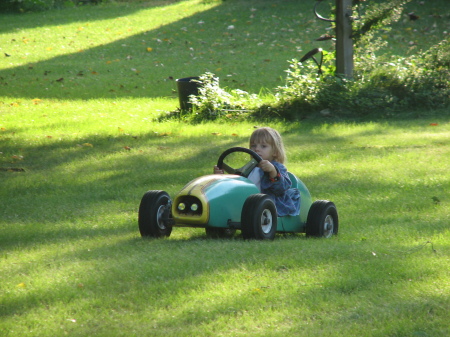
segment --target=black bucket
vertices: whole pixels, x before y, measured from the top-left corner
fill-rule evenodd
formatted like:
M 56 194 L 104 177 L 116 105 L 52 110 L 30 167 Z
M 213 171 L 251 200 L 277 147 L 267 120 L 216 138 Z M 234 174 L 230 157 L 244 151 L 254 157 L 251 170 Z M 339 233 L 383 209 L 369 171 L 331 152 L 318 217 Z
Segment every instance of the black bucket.
M 192 104 L 189 101 L 189 95 L 199 95 L 199 88 L 201 85 L 201 83 L 197 82 L 199 79 L 199 77 L 188 77 L 186 78 L 176 79 L 179 97 L 179 101 L 181 110 L 189 110 L 192 108 Z

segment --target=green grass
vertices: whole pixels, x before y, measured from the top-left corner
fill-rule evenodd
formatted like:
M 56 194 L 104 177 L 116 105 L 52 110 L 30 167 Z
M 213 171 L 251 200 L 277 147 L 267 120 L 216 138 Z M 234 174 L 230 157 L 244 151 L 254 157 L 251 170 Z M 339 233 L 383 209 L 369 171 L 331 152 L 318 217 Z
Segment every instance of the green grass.
M 262 87 L 272 90 L 277 86 L 284 84 L 285 72 L 289 65 L 287 61 L 293 58 L 300 58 L 308 51 L 317 46 L 332 51 L 331 42 L 313 41 L 328 30 L 329 24 L 317 20 L 312 13 L 313 4 L 306 2 L 300 4 L 296 1 L 232 1 L 226 2 L 193 0 L 189 1 L 156 1 L 99 6 L 94 8 L 87 6 L 38 14 L 12 15 L 2 15 L 1 37 L 0 81 L 7 103 L 11 103 L 10 99 L 114 99 L 128 97 L 175 97 L 175 83 L 169 79 L 200 75 L 209 70 L 219 76 L 222 85 L 258 93 Z M 393 31 L 382 37 L 391 40 L 391 53 L 401 55 L 428 48 L 444 38 L 450 31 L 448 19 L 450 9 L 447 2 L 436 0 L 423 6 L 412 3 L 407 8 L 422 16 L 418 21 L 402 20 Z M 325 15 L 328 6 L 324 4 L 320 11 Z M 3 57 L 3 53 L 7 53 L 10 57 Z
M 226 336 L 241 335 L 277 336 L 282 334 L 312 336 L 327 334 L 361 336 L 411 335 L 444 336 L 448 334 L 447 311 L 449 304 L 449 198 L 449 122 L 439 117 L 409 121 L 323 124 L 314 122 L 290 125 L 271 124 L 283 133 L 289 156 L 289 168 L 308 185 L 315 199 L 329 198 L 338 205 L 341 221 L 340 236 L 330 240 L 308 240 L 300 235 L 277 237 L 274 242 L 245 242 L 239 236 L 232 241 L 206 240 L 202 229 L 176 228 L 167 240 L 142 240 L 137 228 L 137 208 L 142 194 L 148 189 L 163 189 L 173 194 L 192 178 L 209 173 L 221 150 L 234 145 L 245 146 L 253 124 L 226 125 L 207 124 L 189 127 L 178 123 L 142 126 L 143 115 L 128 123 L 122 132 L 112 121 L 126 119 L 129 114 L 116 112 L 105 121 L 97 115 L 74 115 L 87 129 L 69 128 L 62 119 L 60 131 L 46 127 L 48 117 L 32 114 L 38 121 L 34 132 L 12 135 L 7 129 L 2 132 L 2 147 L 12 151 L 3 153 L 1 166 L 24 167 L 26 172 L 1 172 L 1 212 L 2 334 L 14 336 L 30 333 L 47 336 L 63 333 L 74 335 Z M 20 154 L 24 158 L 13 163 L 12 153 Z
M 277 236 L 273 242 L 246 242 L 239 236 L 232 240 L 210 240 L 201 229 L 175 228 L 170 238 L 162 240 L 144 240 L 138 235 L 137 208 L 145 190 L 162 189 L 173 195 L 191 179 L 210 172 L 220 153 L 230 146 L 245 146 L 255 125 L 250 122 L 190 125 L 174 121 L 156 123 L 153 118 L 178 106 L 173 82 L 164 78 L 189 76 L 210 68 L 210 56 L 191 60 L 187 69 L 178 56 L 188 56 L 184 40 L 188 36 L 201 45 L 195 34 L 187 34 L 203 19 L 205 25 L 216 16 L 222 34 L 198 32 L 209 47 L 218 42 L 212 63 L 222 63 L 221 83 L 258 91 L 262 87 L 272 88 L 280 82 L 287 59 L 294 57 L 296 43 L 287 44 L 290 38 L 307 39 L 294 31 L 273 37 L 269 29 L 282 33 L 300 12 L 292 10 L 298 2 L 275 3 L 263 1 L 235 2 L 171 1 L 156 7 L 148 3 L 110 5 L 19 16 L 2 15 L 1 38 L 15 48 L 0 47 L 11 56 L 0 59 L 1 94 L 0 113 L 0 168 L 23 168 L 24 172 L 0 171 L 0 335 L 5 336 L 366 336 L 449 336 L 448 313 L 450 306 L 449 246 L 450 128 L 447 111 L 420 112 L 403 119 L 360 121 L 318 118 L 295 123 L 266 123 L 282 132 L 288 152 L 288 168 L 305 182 L 315 199 L 334 200 L 340 214 L 340 235 L 329 240 L 306 239 L 303 235 Z M 228 25 L 235 25 L 252 14 L 258 14 L 250 38 L 265 42 L 263 50 L 243 44 L 231 55 Z M 171 54 L 160 51 L 151 43 L 168 36 L 173 39 Z M 312 23 L 300 22 L 319 32 L 323 27 Z M 269 46 L 276 38 L 286 49 Z M 304 5 L 303 18 L 310 17 L 310 6 Z M 69 40 L 62 51 L 62 36 Z M 160 59 L 166 67 L 153 66 Z M 118 19 L 128 23 L 119 27 Z

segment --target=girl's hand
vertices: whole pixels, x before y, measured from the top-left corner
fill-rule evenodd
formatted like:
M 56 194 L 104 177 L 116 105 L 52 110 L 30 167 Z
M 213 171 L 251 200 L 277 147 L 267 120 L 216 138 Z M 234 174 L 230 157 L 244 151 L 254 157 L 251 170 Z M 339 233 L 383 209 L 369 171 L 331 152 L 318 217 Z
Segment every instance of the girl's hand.
M 263 160 L 259 163 L 259 167 L 265 172 L 269 173 L 269 175 L 272 179 L 273 178 L 277 176 L 277 171 L 274 165 L 267 160 Z
M 214 165 L 214 174 L 224 174 L 224 171 L 218 168 L 217 164 L 215 167 Z

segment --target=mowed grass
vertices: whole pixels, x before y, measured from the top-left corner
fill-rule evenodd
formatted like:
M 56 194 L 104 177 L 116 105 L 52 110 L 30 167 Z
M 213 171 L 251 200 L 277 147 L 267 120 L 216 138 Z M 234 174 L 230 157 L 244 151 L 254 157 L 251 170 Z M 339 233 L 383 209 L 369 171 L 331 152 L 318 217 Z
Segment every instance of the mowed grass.
M 26 172 L 2 172 L 1 260 L 2 278 L 2 334 L 13 336 L 31 334 L 49 336 L 61 333 L 73 335 L 224 336 L 246 335 L 277 336 L 284 334 L 304 336 L 341 335 L 363 336 L 410 335 L 443 336 L 448 334 L 447 316 L 449 304 L 449 163 L 449 122 L 439 117 L 394 122 L 334 123 L 268 124 L 282 131 L 288 151 L 289 168 L 306 183 L 315 199 L 330 199 L 337 204 L 341 221 L 340 236 L 329 240 L 312 240 L 299 235 L 277 236 L 274 242 L 246 242 L 239 235 L 233 240 L 207 240 L 202 229 L 175 228 L 170 238 L 163 240 L 142 240 L 137 229 L 137 210 L 141 195 L 148 189 L 164 189 L 172 195 L 191 179 L 209 173 L 222 150 L 234 145 L 245 146 L 254 126 L 250 123 L 188 126 L 179 123 L 145 124 L 147 114 L 141 114 L 119 130 L 113 121 L 125 119 L 128 114 L 115 113 L 106 118 L 81 113 L 75 116 L 85 128 L 71 128 L 62 122 L 60 130 L 45 127 L 49 119 L 36 114 L 36 131 L 16 136 L 6 127 L 2 134 L 3 148 L 13 151 L 2 155 L 2 167 L 22 167 Z
M 449 336 L 448 311 L 450 307 L 449 190 L 450 125 L 447 111 L 419 112 L 407 119 L 353 121 L 331 118 L 306 120 L 301 122 L 209 123 L 190 125 L 175 121 L 156 123 L 153 118 L 178 105 L 173 81 L 165 77 L 191 76 L 174 55 L 179 55 L 185 40 L 172 40 L 173 54 L 163 54 L 166 73 L 152 63 L 157 48 L 147 42 L 139 44 L 150 67 L 137 67 L 128 51 L 110 68 L 117 55 L 101 59 L 80 57 L 101 46 L 87 46 L 98 39 L 71 37 L 80 45 L 66 54 L 58 48 L 46 50 L 49 43 L 75 32 L 84 16 L 83 27 L 97 27 L 107 37 L 104 23 L 116 31 L 145 30 L 142 25 L 176 25 L 170 36 L 190 36 L 180 28 L 207 25 L 208 14 L 216 15 L 225 33 L 238 30 L 239 2 L 181 2 L 159 2 L 157 7 L 142 4 L 113 5 L 11 17 L 3 16 L 10 26 L 2 24 L 2 39 L 17 39 L 18 61 L 13 52 L 1 59 L 0 168 L 24 169 L 20 172 L 0 170 L 0 335 L 10 336 L 332 336 Z M 221 152 L 232 146 L 245 146 L 256 125 L 269 125 L 282 132 L 288 153 L 288 168 L 305 182 L 314 198 L 335 201 L 341 218 L 339 236 L 328 240 L 307 239 L 302 235 L 277 236 L 273 242 L 245 242 L 239 235 L 233 240 L 209 240 L 201 229 L 175 228 L 167 240 L 145 240 L 138 235 L 137 211 L 142 194 L 149 189 L 167 190 L 172 196 L 194 177 L 210 173 Z M 281 75 L 287 55 L 272 56 L 277 49 L 266 44 L 265 55 L 253 46 L 254 58 L 242 50 L 236 64 L 248 78 L 248 87 L 258 91 L 275 73 L 254 70 L 245 62 L 259 62 L 257 68 L 276 64 Z M 259 18 L 265 21 L 275 20 L 282 8 L 293 14 L 294 1 L 281 2 L 249 1 L 246 16 L 268 11 Z M 107 42 L 123 38 L 118 33 L 100 43 L 116 43 L 113 53 L 134 41 Z M 260 33 L 258 42 L 270 36 L 260 21 L 251 34 Z M 224 84 L 245 83 L 227 69 Z M 206 67 L 206 55 L 203 60 L 190 59 L 191 65 L 198 62 L 199 68 L 188 68 L 195 74 Z M 234 55 L 223 40 L 221 62 Z M 164 43 L 163 26 L 153 38 L 156 45 Z M 230 35 L 206 34 L 204 38 L 229 39 Z M 132 68 L 147 72 L 148 85 Z M 118 17 L 130 25 L 115 24 Z M 18 39 L 34 36 L 27 44 Z M 221 16 L 235 8 L 233 15 Z M 300 13 L 309 18 L 309 9 Z M 176 69 L 186 70 L 178 76 Z

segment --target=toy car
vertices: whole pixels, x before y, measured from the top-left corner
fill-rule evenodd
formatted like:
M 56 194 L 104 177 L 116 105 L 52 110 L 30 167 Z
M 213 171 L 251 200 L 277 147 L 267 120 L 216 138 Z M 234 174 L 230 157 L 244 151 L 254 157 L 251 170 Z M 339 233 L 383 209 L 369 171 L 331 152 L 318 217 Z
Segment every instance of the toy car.
M 308 236 L 328 238 L 338 233 L 339 222 L 337 209 L 334 203 L 326 200 L 311 201 L 311 196 L 305 184 L 292 173 L 288 172 L 292 184 L 291 188 L 297 188 L 300 192 L 300 215 L 278 217 L 275 204 L 269 196 L 261 193 L 254 183 L 247 178 L 250 173 L 258 164 L 263 159 L 253 151 L 243 147 L 234 147 L 223 152 L 219 158 L 217 165 L 228 174 L 215 174 L 202 176 L 191 181 L 172 199 L 165 191 L 153 190 L 146 192 L 142 198 L 139 208 L 138 221 L 141 237 L 169 237 L 173 227 L 194 227 L 205 228 L 207 236 L 223 238 L 232 237 L 236 230 L 240 230 L 244 239 L 273 240 L 277 233 L 304 233 Z M 251 159 L 245 154 L 246 164 L 237 169 L 230 165 L 235 165 L 231 158 L 238 152 L 249 154 Z

